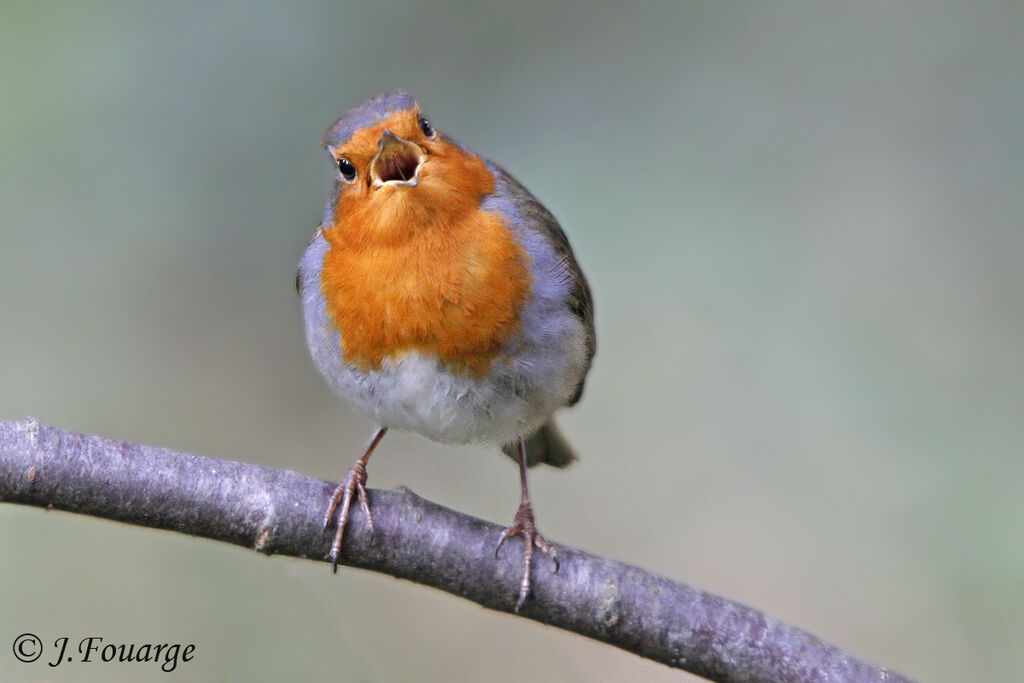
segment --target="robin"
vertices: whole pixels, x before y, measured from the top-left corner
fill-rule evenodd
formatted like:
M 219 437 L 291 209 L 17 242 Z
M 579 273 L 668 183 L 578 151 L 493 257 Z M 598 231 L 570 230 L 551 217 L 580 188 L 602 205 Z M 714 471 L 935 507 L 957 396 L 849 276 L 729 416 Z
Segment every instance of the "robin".
M 519 464 L 522 501 L 512 524 L 502 532 L 494 554 L 512 535 L 524 536 L 524 565 L 516 609 L 517 613 L 528 595 L 534 546 L 558 563 L 554 548 L 537 530 L 527 484 L 527 468 L 540 463 L 566 468 L 576 457 L 552 419 L 558 409 L 578 403 L 596 347 L 591 292 L 566 237 L 553 215 L 505 170 L 433 128 L 411 95 L 401 91 L 374 97 L 344 115 L 326 131 L 323 143 L 338 173 L 320 225 L 303 256 L 297 278 L 311 358 L 333 388 L 379 425 L 366 449 L 333 494 L 324 518 L 325 530 L 337 512 L 337 526 L 330 554 L 336 570 L 351 501 L 356 496 L 372 530 L 372 517 L 365 487 L 367 460 L 390 428 L 414 431 L 443 444 L 495 444 Z

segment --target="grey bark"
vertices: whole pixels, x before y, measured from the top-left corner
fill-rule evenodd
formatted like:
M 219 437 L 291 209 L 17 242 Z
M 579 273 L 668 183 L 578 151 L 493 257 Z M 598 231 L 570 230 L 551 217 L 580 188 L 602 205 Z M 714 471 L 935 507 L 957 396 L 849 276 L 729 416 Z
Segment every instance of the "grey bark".
M 0 422 L 0 501 L 53 508 L 224 541 L 269 554 L 281 554 L 326 561 L 332 534 L 321 530 L 322 516 L 335 485 L 293 472 L 209 458 L 69 432 L 30 421 Z M 545 556 L 535 557 L 533 592 L 519 615 L 577 633 L 715 681 L 730 682 L 811 682 L 908 681 L 897 674 L 859 660 L 805 632 L 742 605 L 622 563 L 559 545 L 560 569 L 556 574 Z M 439 506 L 405 490 L 370 490 L 375 529 L 372 539 L 358 506 L 354 504 L 342 554 L 342 564 L 384 573 L 440 589 L 495 610 L 511 613 L 516 601 L 522 554 L 521 538 L 509 540 L 497 561 L 493 553 L 502 527 Z

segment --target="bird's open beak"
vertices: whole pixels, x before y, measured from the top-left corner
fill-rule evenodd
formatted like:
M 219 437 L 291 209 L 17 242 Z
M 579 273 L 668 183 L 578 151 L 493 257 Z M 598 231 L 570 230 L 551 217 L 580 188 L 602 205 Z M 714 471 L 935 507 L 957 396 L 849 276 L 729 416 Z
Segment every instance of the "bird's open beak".
M 374 184 L 380 186 L 388 185 L 395 186 L 417 186 L 419 178 L 419 170 L 426 155 L 423 149 L 414 143 L 397 136 L 389 130 L 385 130 L 381 137 L 377 154 L 373 159 L 370 165 L 370 174 Z

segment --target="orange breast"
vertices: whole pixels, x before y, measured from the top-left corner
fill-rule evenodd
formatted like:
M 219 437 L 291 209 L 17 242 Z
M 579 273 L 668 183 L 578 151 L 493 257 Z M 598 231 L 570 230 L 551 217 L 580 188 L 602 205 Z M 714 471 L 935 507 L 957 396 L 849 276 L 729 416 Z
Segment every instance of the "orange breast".
M 360 191 L 342 199 L 335 211 L 335 223 L 323 232 L 330 245 L 326 255 L 320 283 L 328 314 L 342 334 L 343 359 L 367 370 L 380 368 L 384 359 L 396 359 L 411 351 L 434 354 L 454 370 L 484 377 L 506 342 L 519 330 L 523 306 L 531 289 L 530 258 L 498 218 L 479 209 L 480 199 L 493 189 L 493 180 L 479 159 L 452 149 L 454 156 L 423 167 L 420 187 L 389 188 L 385 191 L 405 194 L 370 197 Z

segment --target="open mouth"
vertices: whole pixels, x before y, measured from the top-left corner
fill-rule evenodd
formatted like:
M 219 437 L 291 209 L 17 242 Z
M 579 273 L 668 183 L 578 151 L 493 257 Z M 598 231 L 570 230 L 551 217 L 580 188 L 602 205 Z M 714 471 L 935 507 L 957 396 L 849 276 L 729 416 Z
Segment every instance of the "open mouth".
M 422 149 L 416 144 L 398 137 L 391 132 L 386 130 L 382 135 L 379 145 L 379 149 L 371 164 L 370 172 L 375 184 L 386 185 L 402 185 L 415 186 L 418 182 L 418 173 L 424 157 Z

